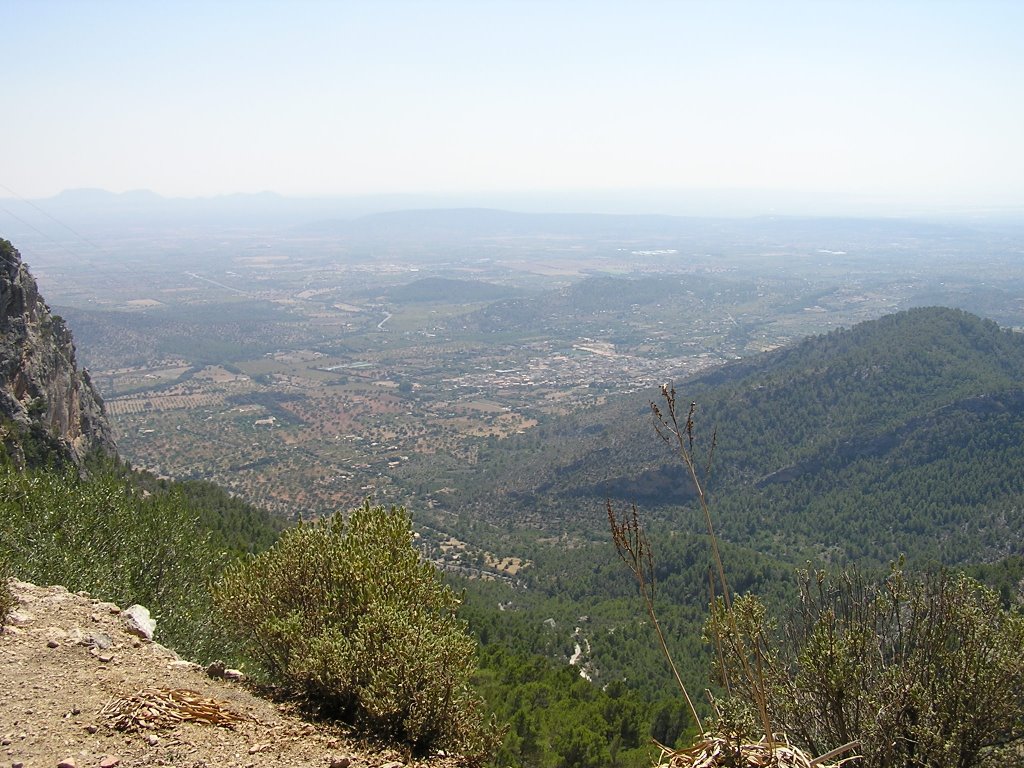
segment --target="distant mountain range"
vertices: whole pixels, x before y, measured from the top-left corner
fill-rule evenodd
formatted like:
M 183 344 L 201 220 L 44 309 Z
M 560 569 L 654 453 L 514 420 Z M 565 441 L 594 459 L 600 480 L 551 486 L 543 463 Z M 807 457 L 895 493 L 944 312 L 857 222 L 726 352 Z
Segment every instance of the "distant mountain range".
M 895 219 L 820 218 L 767 216 L 728 219 L 662 215 L 570 213 L 528 213 L 481 208 L 435 209 L 383 211 L 349 220 L 324 220 L 304 228 L 305 232 L 368 239 L 385 239 L 423 241 L 529 237 L 569 237 L 593 239 L 680 238 L 736 236 L 745 238 L 796 239 L 812 238 L 881 237 L 887 238 L 953 236 L 964 235 L 972 231 L 966 227 L 922 221 Z
M 181 233 L 185 228 L 246 228 L 256 231 L 288 232 L 297 236 L 336 237 L 358 241 L 432 242 L 486 238 L 533 237 L 640 238 L 693 238 L 703 240 L 738 237 L 756 242 L 765 239 L 771 242 L 827 238 L 836 243 L 848 238 L 877 238 L 881 243 L 902 238 L 957 238 L 995 225 L 996 219 L 956 219 L 955 225 L 922 218 L 770 216 L 743 217 L 655 215 L 635 213 L 586 213 L 607 208 L 610 203 L 571 198 L 544 200 L 530 197 L 413 195 L 406 194 L 318 197 L 291 197 L 269 192 L 189 198 L 165 197 L 144 189 L 115 194 L 100 189 L 75 189 L 39 201 L 16 198 L 0 199 L 0 222 L 8 235 L 55 233 L 68 237 L 68 228 L 88 234 L 95 231 L 121 231 L 130 228 Z M 468 206 L 471 199 L 503 207 Z M 656 197 L 647 203 L 646 210 L 657 210 Z M 635 210 L 634 206 L 626 205 L 619 210 Z M 549 212 L 527 212 L 542 208 Z
M 695 401 L 695 453 L 705 458 L 717 429 L 709 486 L 722 538 L 797 562 L 809 557 L 885 561 L 903 554 L 950 563 L 991 559 L 1024 551 L 1024 349 L 1024 337 L 957 309 L 923 308 L 884 317 L 730 365 L 676 385 L 681 409 Z M 516 520 L 552 530 L 570 526 L 602 530 L 604 500 L 637 501 L 680 529 L 701 533 L 703 524 L 687 506 L 691 493 L 680 465 L 654 433 L 648 403 L 660 399 L 654 392 L 620 399 L 573 416 L 554 420 L 509 441 L 493 444 L 480 461 L 482 494 L 465 500 L 465 507 L 496 520 Z

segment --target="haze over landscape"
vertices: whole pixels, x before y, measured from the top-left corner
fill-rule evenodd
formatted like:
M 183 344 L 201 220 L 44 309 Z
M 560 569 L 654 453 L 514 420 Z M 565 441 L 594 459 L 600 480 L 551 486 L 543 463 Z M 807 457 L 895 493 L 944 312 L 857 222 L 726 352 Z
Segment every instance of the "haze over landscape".
M 1024 161 L 1019 150 L 1024 110 L 1019 94 L 1024 58 L 1019 42 L 1024 10 L 1015 2 L 564 2 L 200 3 L 3 1 L 0 21 L 9 34 L 0 147 L 0 196 L 46 198 L 68 189 L 147 190 L 175 198 L 271 191 L 290 196 L 425 194 L 447 205 L 677 214 L 846 213 L 900 214 L 950 209 L 1020 208 L 1024 203 Z
M 760 739 L 751 702 L 763 694 L 772 717 L 810 756 L 861 740 L 867 768 L 911 763 L 940 768 L 960 748 L 964 768 L 1018 765 L 1024 752 L 1024 156 L 1024 4 L 1013 2 L 694 2 L 316 2 L 93 2 L 0 0 L 5 56 L 0 150 L 0 572 L 122 603 L 150 600 L 171 645 L 194 659 L 237 663 L 260 680 L 294 686 L 262 649 L 284 643 L 310 696 L 308 651 L 327 675 L 352 631 L 302 612 L 343 603 L 366 633 L 416 657 L 382 662 L 361 639 L 361 670 L 414 670 L 432 691 L 454 667 L 419 657 L 422 637 L 450 637 L 466 665 L 458 717 L 492 715 L 509 728 L 467 763 L 538 768 L 641 768 L 658 757 L 654 742 L 683 749 L 716 728 Z M 244 566 L 297 555 L 289 548 L 339 511 L 376 527 L 354 554 L 311 560 L 311 590 L 331 563 L 372 569 L 336 578 L 422 586 L 442 608 L 438 632 L 420 629 L 421 605 L 353 606 L 345 594 L 305 596 L 281 615 Z M 777 623 L 778 674 L 757 693 L 732 691 L 708 642 L 710 542 L 719 542 L 729 580 L 710 589 Z M 719 698 L 685 708 L 611 538 L 608 518 L 637 508 L 655 549 L 650 567 L 681 685 Z M 885 614 L 858 636 L 880 646 L 813 648 L 831 599 L 861 601 L 859 618 Z M 650 405 L 668 408 L 677 386 L 685 445 L 699 458 L 705 499 L 656 431 Z M 0 734 L 11 757 L 52 758 L 29 739 L 0 710 Z M 813 713 L 847 706 L 878 714 L 828 730 Z M 241 626 L 270 633 L 247 646 L 210 618 L 233 612 Z M 474 741 L 454 727 L 422 750 L 469 750 Z M 398 554 L 386 567 L 357 551 L 383 537 Z M 843 677 L 835 700 L 822 702 L 814 674 Z M 413 751 L 411 731 L 383 719 L 374 726 Z M 892 653 L 892 633 L 935 640 Z M 818 594 L 793 574 L 821 566 Z M 718 537 L 709 537 L 701 504 L 710 500 Z M 403 686 L 374 682 L 378 702 Z M 344 715 L 361 727 L 373 719 L 357 708 Z M 987 648 L 983 661 L 948 655 Z M 409 510 L 380 524 L 389 504 Z M 352 707 L 349 692 L 326 707 Z

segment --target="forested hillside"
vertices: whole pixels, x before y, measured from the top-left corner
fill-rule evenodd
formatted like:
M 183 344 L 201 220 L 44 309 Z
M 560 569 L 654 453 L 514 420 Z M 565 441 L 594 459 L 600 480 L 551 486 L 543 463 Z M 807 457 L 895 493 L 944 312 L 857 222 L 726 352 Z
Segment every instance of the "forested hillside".
M 696 402 L 695 447 L 700 456 L 715 441 L 711 493 L 724 538 L 794 562 L 827 556 L 883 563 L 901 554 L 958 563 L 1013 554 L 1024 522 L 1017 512 L 1024 498 L 1023 447 L 1017 437 L 1024 426 L 1024 336 L 959 310 L 922 307 L 807 340 L 794 346 L 735 363 L 676 385 L 680 401 Z M 700 531 L 698 519 L 680 512 L 690 490 L 675 461 L 654 434 L 648 404 L 658 396 L 651 391 L 549 423 L 515 439 L 513 446 L 495 445 L 480 465 L 493 468 L 479 483 L 489 491 L 466 500 L 465 507 L 494 520 L 510 519 L 547 530 L 570 525 L 593 531 L 603 527 L 602 500 L 640 501 L 679 531 Z

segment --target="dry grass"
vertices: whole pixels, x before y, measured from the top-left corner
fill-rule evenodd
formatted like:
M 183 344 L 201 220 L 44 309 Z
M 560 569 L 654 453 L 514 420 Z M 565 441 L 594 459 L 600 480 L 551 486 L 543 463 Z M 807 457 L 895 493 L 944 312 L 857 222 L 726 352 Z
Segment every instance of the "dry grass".
M 837 768 L 845 763 L 859 759 L 857 755 L 850 755 L 834 763 L 827 761 L 858 748 L 859 742 L 852 742 L 817 758 L 812 758 L 804 751 L 791 745 L 785 737 L 776 737 L 771 741 L 764 738 L 757 742 L 743 742 L 735 737 L 731 739 L 715 735 L 709 735 L 686 749 L 675 750 L 662 746 L 662 758 L 658 764 L 674 768 Z
M 101 713 L 113 728 L 120 730 L 155 730 L 173 727 L 183 721 L 231 728 L 237 723 L 249 720 L 249 716 L 236 714 L 215 699 L 206 698 L 191 689 L 146 688 L 129 697 L 112 700 L 103 707 Z

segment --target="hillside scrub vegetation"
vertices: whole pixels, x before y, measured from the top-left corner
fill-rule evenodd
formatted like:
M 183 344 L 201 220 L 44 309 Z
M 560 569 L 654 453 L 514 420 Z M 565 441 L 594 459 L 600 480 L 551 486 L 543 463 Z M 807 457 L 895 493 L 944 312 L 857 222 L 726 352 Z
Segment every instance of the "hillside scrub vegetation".
M 469 684 L 476 667 L 476 644 L 455 612 L 461 600 L 414 548 L 410 519 L 404 509 L 362 506 L 346 521 L 342 515 L 286 531 L 269 550 L 258 546 L 258 539 L 229 551 L 215 518 L 248 520 L 245 510 L 217 498 L 210 488 L 153 486 L 154 491 L 141 491 L 121 466 L 81 476 L 76 469 L 20 469 L 0 461 L 0 610 L 5 618 L 14 605 L 7 576 L 43 584 L 58 584 L 124 605 L 144 603 L 157 618 L 159 639 L 187 657 L 205 662 L 220 658 L 254 668 L 266 681 L 304 695 L 321 714 L 342 717 L 368 732 L 406 744 L 417 753 L 446 748 L 479 763 L 491 754 L 500 736 Z M 254 531 L 262 531 L 259 520 L 247 521 Z M 257 551 L 240 558 L 238 548 Z M 212 500 L 204 509 L 195 500 Z
M 410 517 L 403 508 L 372 506 L 367 502 L 346 519 L 340 515 L 287 530 L 272 548 L 227 567 L 215 590 L 216 608 L 231 632 L 259 668 L 265 680 L 295 694 L 304 695 L 326 714 L 342 717 L 369 730 L 405 742 L 415 754 L 437 749 L 454 750 L 479 763 L 492 751 L 498 734 L 485 717 L 482 704 L 469 685 L 476 666 L 476 644 L 455 612 L 461 600 L 414 548 Z
M 142 603 L 157 617 L 161 640 L 193 658 L 203 659 L 222 651 L 212 621 L 208 584 L 223 563 L 224 553 L 211 546 L 209 533 L 197 525 L 197 516 L 182 495 L 173 491 L 147 495 L 137 492 L 128 480 L 109 471 L 81 478 L 75 468 L 18 470 L 9 463 L 0 463 L 0 558 L 5 558 L 13 574 L 23 580 L 44 584 L 60 584 L 72 591 L 84 590 L 120 604 Z
M 749 595 L 738 598 L 728 610 L 720 600 L 709 619 L 708 635 L 721 650 L 718 669 L 727 688 L 732 712 L 753 721 L 748 702 L 764 701 L 773 726 L 817 754 L 857 740 L 865 768 L 911 765 L 939 768 L 1023 765 L 1024 736 L 1024 617 L 1001 609 L 998 594 L 963 574 L 940 573 L 911 577 L 895 566 L 887 578 L 871 584 L 851 570 L 832 577 L 822 571 L 799 572 L 800 600 L 795 613 L 775 628 L 760 600 Z M 755 677 L 744 673 L 744 666 L 759 670 Z
M 518 632 L 527 633 L 528 617 L 518 612 L 495 613 L 488 631 L 495 635 L 512 632 L 506 652 L 491 647 L 483 659 L 484 669 L 476 668 L 476 642 L 444 633 L 462 624 L 451 613 L 457 602 L 449 589 L 436 599 L 436 570 L 417 560 L 407 522 L 399 515 L 335 551 L 332 562 L 345 562 L 345 552 L 362 551 L 357 566 L 344 569 L 354 580 L 356 571 L 384 601 L 379 610 L 367 611 L 355 654 L 332 661 L 326 670 L 332 674 L 354 658 L 361 669 L 380 671 L 376 689 L 362 681 L 364 699 L 375 708 L 362 715 L 356 711 L 342 712 L 334 692 L 319 701 L 329 676 L 302 691 L 322 714 L 345 715 L 366 730 L 382 729 L 386 737 L 409 740 L 398 699 L 416 688 L 417 675 L 429 682 L 418 694 L 423 700 L 409 707 L 409 728 L 415 728 L 416 716 L 434 726 L 446 717 L 424 714 L 424 706 L 448 706 L 453 715 L 466 717 L 464 751 L 482 752 L 480 740 L 472 743 L 473 722 L 485 728 L 477 733 L 490 751 L 483 708 L 462 685 L 471 670 L 473 686 L 484 694 L 501 722 L 511 723 L 496 758 L 501 764 L 516 765 L 640 766 L 650 764 L 649 734 L 672 744 L 682 727 L 671 702 L 657 703 L 659 724 L 652 730 L 655 706 L 610 675 L 596 685 L 584 680 L 575 668 L 517 650 L 532 647 Z M 219 623 L 208 585 L 217 583 L 219 571 L 244 551 L 261 552 L 268 533 L 247 516 L 236 526 L 233 517 L 246 511 L 217 497 L 212 486 L 163 482 L 113 467 L 93 466 L 85 478 L 72 468 L 23 470 L 7 465 L 0 467 L 0 561 L 7 557 L 17 578 L 42 584 L 61 584 L 125 606 L 138 601 L 150 608 L 158 621 L 157 639 L 186 657 L 205 662 L 220 658 L 270 681 L 260 659 Z M 595 644 L 612 642 L 627 656 L 639 650 L 643 627 L 623 627 L 616 634 L 592 638 Z M 565 600 L 566 622 L 579 595 L 601 589 L 589 580 L 577 586 L 550 585 Z M 335 530 L 346 536 L 372 517 L 359 510 L 346 525 L 338 518 Z M 431 603 L 445 607 L 445 619 L 430 620 L 425 613 Z M 416 599 L 420 616 L 417 624 L 410 618 L 417 606 L 397 606 L 404 595 Z M 308 592 L 305 598 L 318 616 L 322 601 Z M 378 533 L 391 542 L 390 549 L 371 544 Z M 371 624 L 391 634 L 393 642 L 371 632 Z M 246 534 L 237 542 L 224 535 L 224 530 Z M 529 593 L 546 591 L 541 584 L 531 584 Z M 434 663 L 447 665 L 443 674 L 434 672 Z M 422 751 L 431 734 L 421 730 Z M 389 687 L 404 674 L 404 686 Z M 404 586 L 422 582 L 421 591 Z M 316 526 L 302 526 L 311 537 Z M 408 658 L 418 648 L 423 657 Z M 261 533 L 257 542 L 250 529 Z

